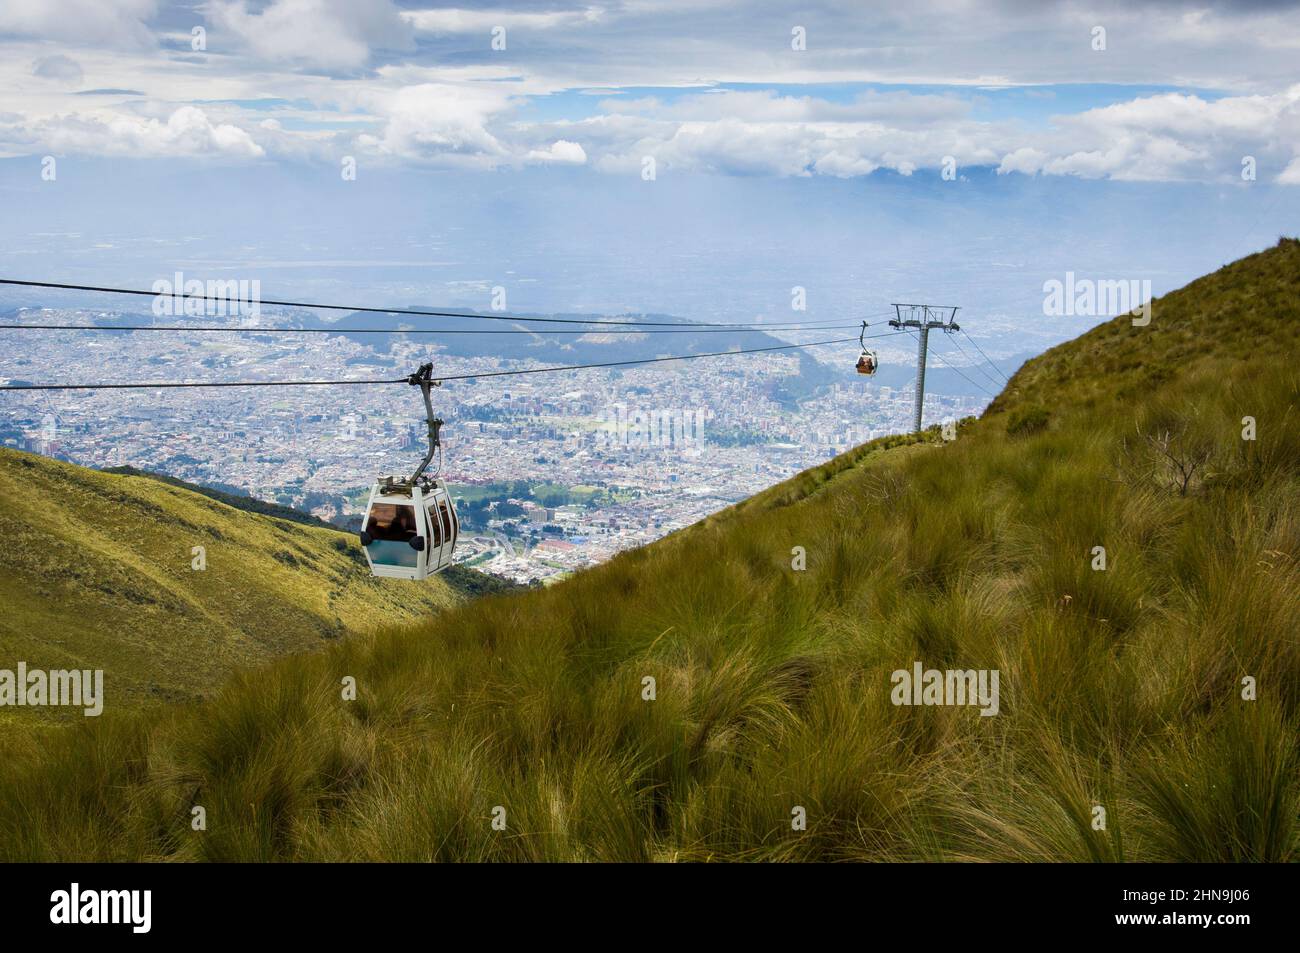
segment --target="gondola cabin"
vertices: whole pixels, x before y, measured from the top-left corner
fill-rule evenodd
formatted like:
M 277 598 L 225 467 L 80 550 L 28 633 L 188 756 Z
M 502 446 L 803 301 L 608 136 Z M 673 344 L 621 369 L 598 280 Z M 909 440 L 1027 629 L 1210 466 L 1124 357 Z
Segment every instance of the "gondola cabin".
M 413 484 L 390 480 L 374 485 L 371 490 L 359 538 L 373 575 L 381 577 L 419 580 L 450 566 L 459 530 L 458 520 L 445 482 L 437 478 Z
M 877 356 L 874 351 L 863 349 L 859 357 L 856 366 L 856 370 L 858 374 L 867 375 L 873 375 L 877 372 L 878 364 Z

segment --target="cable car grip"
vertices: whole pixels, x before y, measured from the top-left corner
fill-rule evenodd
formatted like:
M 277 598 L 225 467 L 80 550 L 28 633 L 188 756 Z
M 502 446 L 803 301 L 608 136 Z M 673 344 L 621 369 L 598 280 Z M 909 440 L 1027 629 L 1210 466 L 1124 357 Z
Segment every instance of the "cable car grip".
M 441 386 L 442 382 L 432 378 L 433 363 L 425 363 L 420 366 L 416 373 L 408 376 L 407 383 L 420 388 L 426 411 L 427 437 L 430 445 L 426 454 L 409 481 L 412 486 L 419 484 L 423 486 L 429 482 L 429 478 L 424 478 L 424 473 L 435 455 L 441 448 L 440 431 L 444 421 L 434 415 L 431 399 L 431 388 Z

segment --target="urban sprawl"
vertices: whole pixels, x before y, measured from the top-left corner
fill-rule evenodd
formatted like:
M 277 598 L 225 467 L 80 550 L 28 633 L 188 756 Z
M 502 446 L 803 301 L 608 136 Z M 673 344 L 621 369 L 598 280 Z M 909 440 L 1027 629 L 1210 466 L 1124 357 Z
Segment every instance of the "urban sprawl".
M 911 428 L 913 391 L 846 377 L 795 407 L 770 397 L 774 379 L 798 373 L 798 360 L 790 351 L 616 368 L 448 382 L 434 392 L 436 412 L 444 418 L 442 474 L 451 486 L 464 526 L 457 561 L 520 583 L 546 583 L 677 530 L 871 438 Z M 128 466 L 299 508 L 346 529 L 358 528 L 369 485 L 380 475 L 410 474 L 427 446 L 420 393 L 407 385 L 375 386 L 10 392 L 0 407 L 0 439 L 6 445 L 98 468 Z M 527 362 L 439 355 L 436 343 L 401 337 L 385 353 L 341 335 L 262 335 L 250 328 L 246 333 L 8 333 L 0 359 L 0 383 L 398 378 L 433 359 L 437 375 L 455 376 L 531 366 Z M 19 323 L 87 324 L 115 316 L 99 312 L 46 308 L 17 311 Z M 927 393 L 927 423 L 978 413 L 980 399 Z M 851 362 L 855 356 L 821 347 L 815 357 Z

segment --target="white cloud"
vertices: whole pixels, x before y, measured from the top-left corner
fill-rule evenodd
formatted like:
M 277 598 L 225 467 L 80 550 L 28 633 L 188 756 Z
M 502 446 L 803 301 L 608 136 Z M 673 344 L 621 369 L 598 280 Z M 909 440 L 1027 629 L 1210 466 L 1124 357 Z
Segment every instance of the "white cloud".
M 530 150 L 527 154 L 527 160 L 548 163 L 584 164 L 587 160 L 586 152 L 580 144 L 562 139 L 555 141 L 548 149 L 538 149 Z
M 971 111 L 970 103 L 953 95 L 916 94 L 905 91 L 890 92 L 866 91 L 843 103 L 812 96 L 781 95 L 772 90 L 717 90 L 680 97 L 668 104 L 655 97 L 636 99 L 613 99 L 602 103 L 602 108 L 611 113 L 626 113 L 680 121 L 734 119 L 749 121 L 816 122 L 890 122 L 896 125 L 913 126 L 962 118 Z
M 282 61 L 323 69 L 357 69 L 370 62 L 373 50 L 406 50 L 412 48 L 411 28 L 390 0 L 371 0 L 363 4 L 348 0 L 276 0 L 256 12 L 250 11 L 247 0 L 211 0 L 204 9 L 215 30 L 225 30 L 237 37 L 255 55 L 265 60 Z
M 1277 168 L 1291 161 L 1300 149 L 1300 84 L 1272 96 L 1254 95 L 1207 100 L 1195 94 L 1172 93 L 1149 96 L 1072 115 L 1054 117 L 1055 129 L 1033 135 L 1034 143 L 1018 147 L 1002 157 L 998 172 L 1037 173 L 1138 181 L 1226 181 L 1238 178 L 1245 155 Z
M 777 95 L 774 91 L 717 91 L 666 99 L 609 100 L 601 104 L 606 114 L 579 122 L 533 124 L 520 133 L 541 141 L 558 135 L 581 144 L 595 169 L 622 174 L 637 170 L 642 156 L 653 155 L 662 168 L 746 175 L 798 176 L 816 174 L 842 177 L 868 175 L 881 168 L 907 175 L 919 169 L 937 169 L 949 155 L 962 167 L 989 166 L 1001 173 L 1041 174 L 1136 181 L 1238 181 L 1243 157 L 1252 155 L 1273 177 L 1300 153 L 1300 88 L 1300 84 L 1277 94 L 1211 98 L 1189 93 L 1158 94 L 1076 113 L 1053 116 L 1050 123 L 1030 125 L 1011 119 L 974 119 L 969 99 L 904 93 L 866 94 L 847 101 Z M 1288 182 L 1297 172 L 1289 168 L 1278 181 Z
M 367 134 L 358 137 L 358 143 L 369 152 L 406 159 L 440 162 L 462 166 L 492 167 L 510 160 L 511 152 L 487 127 L 490 120 L 510 107 L 509 91 L 494 87 L 427 83 L 403 88 L 393 93 L 375 97 L 372 107 L 387 120 L 379 136 Z
M 1042 170 L 1049 158 L 1046 152 L 1030 147 L 1021 147 L 1003 157 L 997 169 L 998 175 L 1009 174 L 1015 172 L 1032 175 Z
M 5 0 L 0 5 L 0 33 L 111 48 L 153 46 L 156 42 L 147 25 L 157 12 L 158 0 Z
M 1238 177 L 1243 155 L 1256 157 L 1261 180 L 1291 181 L 1300 175 L 1300 85 L 1293 86 L 1292 53 L 1300 47 L 1300 25 L 1266 5 L 1208 3 L 1192 16 L 1159 2 L 1135 9 L 1117 0 L 1100 0 L 1086 16 L 1069 3 L 1028 5 L 1015 0 L 976 5 L 925 0 L 885 14 L 830 0 L 807 9 L 808 54 L 790 52 L 783 5 L 771 0 L 753 0 L 755 15 L 737 19 L 734 7 L 712 0 L 636 0 L 587 6 L 400 10 L 392 0 L 214 0 L 157 14 L 155 0 L 0 0 L 0 29 L 33 40 L 0 39 L 0 111 L 5 145 L 50 151 L 49 139 L 91 152 L 100 143 L 110 154 L 188 154 L 192 140 L 219 154 L 330 158 L 355 152 L 389 160 L 489 168 L 540 162 L 582 164 L 616 174 L 636 173 L 651 154 L 662 168 L 744 175 L 847 177 L 937 169 L 945 156 L 1000 172 L 1142 180 L 1224 181 Z M 972 85 L 991 75 L 1008 84 L 1043 80 L 1127 82 L 1162 80 L 1190 87 L 1046 119 L 1035 101 L 1053 91 L 978 91 Z M 806 94 L 788 88 L 724 88 L 723 83 L 925 81 L 960 83 L 949 92 L 847 89 Z M 98 88 L 144 90 L 134 104 L 68 94 L 82 67 Z M 210 53 L 192 56 L 180 27 L 194 8 L 207 17 Z M 488 51 L 487 32 L 498 23 L 511 30 L 508 57 Z M 1094 15 L 1108 26 L 1109 51 L 1097 55 L 1087 44 Z M 1244 92 L 1226 97 L 1189 89 L 1210 77 Z M 156 18 L 171 30 L 159 51 L 147 28 Z M 595 115 L 573 95 L 540 98 L 572 91 L 602 97 Z M 645 84 L 694 88 L 647 97 L 635 91 Z M 204 124 L 178 109 L 201 99 Z M 279 100 L 276 105 L 240 106 L 250 99 Z M 128 42 L 143 44 L 144 51 L 122 52 Z M 1036 43 L 1011 42 L 1032 33 Z M 52 56 L 51 39 L 66 51 Z
M 963 165 L 993 165 L 1014 144 L 1017 132 L 1006 124 L 978 123 L 968 120 L 917 125 L 874 122 L 787 122 L 753 121 L 730 118 L 681 122 L 623 113 L 572 123 L 543 124 L 527 128 L 527 134 L 541 138 L 558 134 L 582 144 L 597 170 L 623 174 L 639 169 L 642 156 L 653 156 L 664 169 L 747 175 L 799 176 L 821 174 L 843 177 L 867 175 L 883 167 L 907 176 L 921 168 L 938 168 L 944 156 L 952 155 Z
M 856 177 L 870 174 L 880 168 L 878 164 L 868 159 L 836 150 L 832 150 L 815 161 L 813 168 L 817 173 L 842 178 Z M 906 174 L 910 174 L 910 168 Z
M 30 124 L 0 122 L 0 147 L 8 151 L 21 151 L 22 147 L 58 155 L 75 154 L 140 158 L 197 157 L 257 158 L 265 153 L 245 130 L 234 125 L 212 122 L 202 109 L 192 106 L 176 109 L 164 122 L 156 118 L 109 112 L 49 117 Z
M 84 77 L 84 73 L 81 67 L 75 60 L 61 54 L 56 54 L 41 58 L 33 64 L 32 74 L 40 78 L 75 86 L 80 85 Z
M 489 34 L 495 26 L 507 27 L 507 41 L 509 30 L 538 31 L 598 22 L 605 13 L 600 7 L 589 7 L 582 10 L 570 10 L 541 12 L 498 9 L 441 8 L 402 12 L 402 16 L 416 29 L 423 32 L 443 34 Z

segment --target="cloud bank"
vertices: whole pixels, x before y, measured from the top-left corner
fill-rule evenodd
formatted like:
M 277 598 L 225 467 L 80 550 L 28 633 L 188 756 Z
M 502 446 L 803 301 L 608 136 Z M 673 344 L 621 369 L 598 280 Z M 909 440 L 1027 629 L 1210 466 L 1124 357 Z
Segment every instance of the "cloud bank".
M 781 3 L 659 0 L 456 8 L 324 0 L 208 0 L 197 5 L 136 0 L 8 0 L 0 9 L 0 147 L 7 155 L 60 154 L 336 162 L 346 154 L 366 161 L 491 170 L 534 164 L 580 166 L 608 175 L 638 175 L 651 156 L 659 173 L 858 177 L 884 170 L 905 175 L 981 166 L 1005 175 L 1068 176 L 1135 181 L 1239 182 L 1247 161 L 1262 181 L 1300 185 L 1300 88 L 1292 66 L 1300 54 L 1300 16 L 1289 3 L 1207 3 L 1193 11 L 1172 3 L 953 3 L 936 0 L 886 9 L 829 1 L 794 15 Z M 191 49 L 191 27 L 205 27 L 206 48 Z M 77 97 L 83 83 L 105 93 Z

